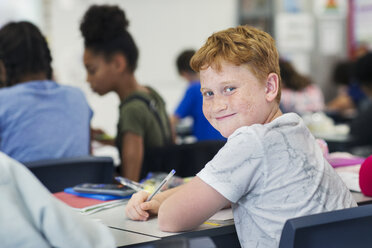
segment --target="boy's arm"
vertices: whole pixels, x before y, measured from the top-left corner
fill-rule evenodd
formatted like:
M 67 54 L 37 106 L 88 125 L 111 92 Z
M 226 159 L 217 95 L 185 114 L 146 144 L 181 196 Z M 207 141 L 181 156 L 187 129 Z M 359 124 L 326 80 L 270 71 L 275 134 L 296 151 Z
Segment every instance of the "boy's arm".
M 188 183 L 184 185 L 176 191 L 169 195 L 162 203 L 159 208 L 158 219 L 159 228 L 163 231 L 174 232 L 184 231 L 196 228 L 218 211 L 229 204 L 229 201 L 217 191 L 196 176 Z

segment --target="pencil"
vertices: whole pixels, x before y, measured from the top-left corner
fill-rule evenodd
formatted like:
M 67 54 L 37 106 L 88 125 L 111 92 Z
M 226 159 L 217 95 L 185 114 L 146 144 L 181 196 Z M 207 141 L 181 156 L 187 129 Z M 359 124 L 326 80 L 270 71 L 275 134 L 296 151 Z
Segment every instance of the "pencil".
M 175 171 L 173 168 L 171 171 L 166 177 L 158 186 L 154 191 L 148 198 L 147 201 L 150 201 L 160 190 L 168 181 L 175 173 Z

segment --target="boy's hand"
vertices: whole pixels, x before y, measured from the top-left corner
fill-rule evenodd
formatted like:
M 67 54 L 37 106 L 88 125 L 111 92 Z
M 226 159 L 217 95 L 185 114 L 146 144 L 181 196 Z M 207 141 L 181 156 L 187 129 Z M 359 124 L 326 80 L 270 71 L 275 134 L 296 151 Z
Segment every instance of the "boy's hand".
M 151 201 L 147 202 L 146 201 L 149 195 L 149 193 L 145 191 L 141 191 L 134 194 L 133 195 L 126 206 L 125 211 L 127 217 L 133 220 L 137 220 L 146 221 L 150 216 L 151 215 L 157 215 L 159 208 L 161 203 L 155 198 L 154 197 Z

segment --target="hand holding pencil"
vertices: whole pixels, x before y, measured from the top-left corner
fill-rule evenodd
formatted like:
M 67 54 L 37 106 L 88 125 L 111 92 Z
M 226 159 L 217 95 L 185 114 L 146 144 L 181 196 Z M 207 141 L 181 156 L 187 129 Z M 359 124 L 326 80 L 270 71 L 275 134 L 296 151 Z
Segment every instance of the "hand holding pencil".
M 165 185 L 174 174 L 176 170 L 172 170 L 167 176 L 157 187 L 151 195 L 145 191 L 141 191 L 134 194 L 133 195 L 126 206 L 125 210 L 127 217 L 133 220 L 137 220 L 146 221 L 152 215 L 157 215 L 160 206 L 162 202 L 166 197 L 161 194 L 158 194 L 163 186 Z M 169 191 L 174 191 L 172 190 L 166 190 Z M 167 195 L 169 194 L 164 194 Z

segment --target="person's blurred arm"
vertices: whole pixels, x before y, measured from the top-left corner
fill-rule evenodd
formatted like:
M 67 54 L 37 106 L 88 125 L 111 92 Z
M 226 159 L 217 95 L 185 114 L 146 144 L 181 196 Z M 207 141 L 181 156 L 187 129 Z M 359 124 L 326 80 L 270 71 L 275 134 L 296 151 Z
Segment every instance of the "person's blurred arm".
M 144 144 L 143 137 L 134 133 L 130 132 L 126 132 L 122 138 L 122 153 L 121 158 L 122 156 L 122 176 L 135 181 L 139 181 L 142 164 L 144 156 Z
M 355 109 L 355 106 L 352 99 L 349 95 L 347 91 L 347 89 L 348 88 L 340 86 L 342 87 L 339 87 L 337 96 L 334 99 L 327 103 L 326 109 L 330 111 L 336 111 L 341 112 L 352 109 Z
M 7 247 L 47 247 L 115 247 L 114 239 L 108 228 L 81 215 L 74 211 L 52 195 L 47 190 L 27 168 L 0 152 L 0 192 L 2 199 L 0 202 L 0 212 L 3 213 L 0 224 L 0 237 L 2 246 Z
M 171 126 L 172 136 L 173 141 L 177 140 L 176 139 L 177 134 L 177 130 L 176 129 L 178 124 L 180 120 L 180 118 L 175 114 L 171 116 L 170 119 Z
M 91 141 L 97 141 L 103 144 L 108 145 L 115 146 L 115 142 L 114 138 L 113 138 L 106 134 L 103 130 L 91 127 L 90 129 Z

